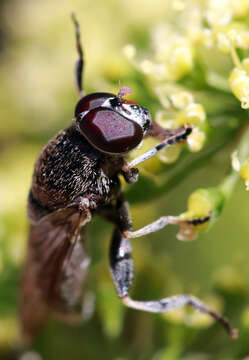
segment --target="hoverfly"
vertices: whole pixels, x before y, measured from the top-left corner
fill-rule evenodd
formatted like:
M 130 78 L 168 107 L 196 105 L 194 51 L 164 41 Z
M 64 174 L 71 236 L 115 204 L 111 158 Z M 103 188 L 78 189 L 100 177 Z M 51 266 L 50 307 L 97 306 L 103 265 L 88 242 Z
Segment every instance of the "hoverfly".
M 153 301 L 137 301 L 128 296 L 133 277 L 133 267 L 131 239 L 157 231 L 170 224 L 176 224 L 180 226 L 194 226 L 208 220 L 207 218 L 197 218 L 185 223 L 176 216 L 164 216 L 139 230 L 132 232 L 132 224 L 124 194 L 121 188 L 119 176 L 123 176 L 127 183 L 132 184 L 138 180 L 138 173 L 137 165 L 153 157 L 162 149 L 179 142 L 184 142 L 193 129 L 187 125 L 174 130 L 167 130 L 163 128 L 152 119 L 149 110 L 134 101 L 126 100 L 125 97 L 130 94 L 130 87 L 121 87 L 117 95 L 103 92 L 88 94 L 83 93 L 82 80 L 84 61 L 80 37 L 79 24 L 73 14 L 73 21 L 75 26 L 77 51 L 79 58 L 76 63 L 75 77 L 79 100 L 75 107 L 73 120 L 69 127 L 61 131 L 41 150 L 35 165 L 32 183 L 28 199 L 28 215 L 30 226 L 26 264 L 22 282 L 20 314 L 23 335 L 26 342 L 31 341 L 44 323 L 51 312 L 59 315 L 66 320 L 74 317 L 84 295 L 83 286 L 89 261 L 85 248 L 87 224 L 96 213 L 113 223 L 115 227 L 110 246 L 110 270 L 114 285 L 118 296 L 125 305 L 131 308 L 155 313 L 166 312 L 188 305 L 200 312 L 206 313 L 221 323 L 231 336 L 236 337 L 236 331 L 232 329 L 227 319 L 210 309 L 198 299 L 190 295 L 177 295 Z M 126 154 L 138 146 L 145 137 L 153 137 L 159 140 L 158 144 L 130 162 L 126 161 Z

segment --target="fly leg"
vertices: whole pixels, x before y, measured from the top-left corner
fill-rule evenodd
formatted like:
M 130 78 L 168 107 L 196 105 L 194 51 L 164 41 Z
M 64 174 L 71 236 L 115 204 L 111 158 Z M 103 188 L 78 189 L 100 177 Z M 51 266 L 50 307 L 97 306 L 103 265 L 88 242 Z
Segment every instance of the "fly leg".
M 192 127 L 188 125 L 178 128 L 174 130 L 166 130 L 162 128 L 157 124 L 153 121 L 153 129 L 149 132 L 148 136 L 154 137 L 162 140 L 160 143 L 153 147 L 148 150 L 141 155 L 134 159 L 130 162 L 123 165 L 121 172 L 128 183 L 133 183 L 137 181 L 138 177 L 138 170 L 135 166 L 153 157 L 161 150 L 174 144 L 186 141 L 187 137 L 192 133 Z
M 82 98 L 84 96 L 83 85 L 83 80 L 84 60 L 84 56 L 83 49 L 81 44 L 80 27 L 76 17 L 74 13 L 72 13 L 72 19 L 75 27 L 76 43 L 77 52 L 79 57 L 76 62 L 75 65 L 75 82 L 76 88 L 78 95 L 79 98 Z
M 158 231 L 162 229 L 168 225 L 179 225 L 180 231 L 177 236 L 179 240 L 193 239 L 195 236 L 195 227 L 199 225 L 207 223 L 210 220 L 211 216 L 200 217 L 196 217 L 192 219 L 188 220 L 181 220 L 179 216 L 163 216 L 155 221 L 135 231 L 128 230 L 123 232 L 123 236 L 130 238 L 135 238 L 143 236 Z
M 148 231 L 148 226 L 137 232 L 131 232 L 131 222 L 127 207 L 120 203 L 118 211 L 120 217 L 116 224 L 117 225 L 112 238 L 109 255 L 110 261 L 110 269 L 115 288 L 118 296 L 126 306 L 135 309 L 149 312 L 160 313 L 164 313 L 181 308 L 187 305 L 198 311 L 206 314 L 210 316 L 220 323 L 231 337 L 236 338 L 238 332 L 232 328 L 228 320 L 218 313 L 210 309 L 197 298 L 191 295 L 182 294 L 151 301 L 139 301 L 131 299 L 129 295 L 129 291 L 132 284 L 133 276 L 133 270 L 132 247 L 128 235 L 134 235 L 132 237 L 140 236 L 153 231 Z M 156 231 L 153 223 L 150 230 Z M 128 224 L 127 231 L 124 227 Z

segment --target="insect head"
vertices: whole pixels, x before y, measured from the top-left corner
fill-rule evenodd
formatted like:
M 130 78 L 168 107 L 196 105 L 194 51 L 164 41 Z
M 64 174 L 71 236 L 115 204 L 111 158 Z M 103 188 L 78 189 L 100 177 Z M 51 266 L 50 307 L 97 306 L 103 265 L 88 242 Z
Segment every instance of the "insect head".
M 121 154 L 129 152 L 139 145 L 142 140 L 144 135 L 151 125 L 151 116 L 149 111 L 145 108 L 132 101 L 123 99 L 123 96 L 129 94 L 126 87 L 122 87 L 117 95 L 109 93 L 94 93 L 87 95 L 78 101 L 75 108 L 75 119 L 79 130 L 84 137 L 96 148 L 102 152 L 113 154 Z

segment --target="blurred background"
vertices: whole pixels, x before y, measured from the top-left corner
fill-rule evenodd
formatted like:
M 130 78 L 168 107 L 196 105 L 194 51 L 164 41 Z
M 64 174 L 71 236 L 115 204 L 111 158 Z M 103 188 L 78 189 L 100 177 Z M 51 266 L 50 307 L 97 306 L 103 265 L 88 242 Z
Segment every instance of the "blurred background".
M 230 165 L 230 155 L 239 145 L 248 121 L 248 111 L 241 108 L 242 96 L 232 89 L 238 99 L 230 91 L 228 77 L 237 62 L 247 57 L 247 47 L 238 47 L 236 56 L 230 56 L 234 49 L 224 50 L 226 43 L 216 37 L 218 31 L 226 37 L 228 26 L 247 33 L 249 5 L 247 1 L 221 1 L 215 7 L 213 1 L 119 0 L 83 0 L 61 1 L 1 0 L 0 5 L 0 233 L 0 359 L 11 359 L 19 344 L 18 309 L 19 282 L 25 255 L 28 226 L 26 214 L 26 202 L 35 160 L 40 150 L 53 135 L 70 124 L 77 98 L 74 86 L 73 72 L 76 56 L 74 30 L 70 17 L 71 10 L 75 12 L 81 25 L 86 64 L 84 82 L 86 92 L 99 91 L 118 92 L 119 82 L 132 88 L 132 98 L 151 110 L 154 117 L 175 125 L 177 116 L 185 110 L 184 106 L 174 103 L 177 113 L 168 111 L 169 83 L 177 97 L 184 90 L 196 99 L 187 101 L 198 105 L 194 123 L 202 122 L 197 133 L 196 147 L 175 149 L 164 162 L 157 158 L 141 168 L 141 180 L 132 188 L 126 187 L 135 230 L 165 214 L 177 215 L 186 211 L 189 195 L 199 188 L 215 188 L 226 180 Z M 113 226 L 98 218 L 94 219 L 89 226 L 89 251 L 92 259 L 88 280 L 88 288 L 95 296 L 95 310 L 91 319 L 74 329 L 51 318 L 23 359 L 73 359 L 139 359 L 172 360 L 245 359 L 249 354 L 249 269 L 248 265 L 249 199 L 243 181 L 239 181 L 229 189 L 229 201 L 222 202 L 222 209 L 209 231 L 200 231 L 197 241 L 183 242 L 176 239 L 176 229 L 172 227 L 133 241 L 135 277 L 131 295 L 136 299 L 153 299 L 180 293 L 191 293 L 226 315 L 240 332 L 239 340 L 231 340 L 218 325 L 206 316 L 195 313 L 187 308 L 167 315 L 156 315 L 125 309 L 115 294 L 108 268 L 108 248 Z

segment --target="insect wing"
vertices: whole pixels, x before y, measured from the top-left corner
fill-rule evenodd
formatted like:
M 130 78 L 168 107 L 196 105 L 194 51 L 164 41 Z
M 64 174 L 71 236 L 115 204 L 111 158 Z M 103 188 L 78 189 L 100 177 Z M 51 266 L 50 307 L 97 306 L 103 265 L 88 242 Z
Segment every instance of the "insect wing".
M 22 283 L 20 310 L 21 323 L 24 340 L 29 343 L 39 330 L 51 310 L 60 312 L 60 307 L 62 303 L 70 299 L 70 295 L 74 298 L 79 296 L 81 289 L 75 287 L 80 285 L 83 279 L 85 271 L 84 267 L 80 266 L 87 258 L 86 254 L 84 250 L 80 232 L 87 218 L 87 214 L 76 212 L 75 209 L 67 208 L 55 213 L 45 218 L 36 225 L 31 225 L 29 237 L 27 258 Z M 68 294 L 67 283 L 72 286 L 70 290 L 77 292 L 75 294 Z M 80 268 L 81 274 L 76 273 Z

